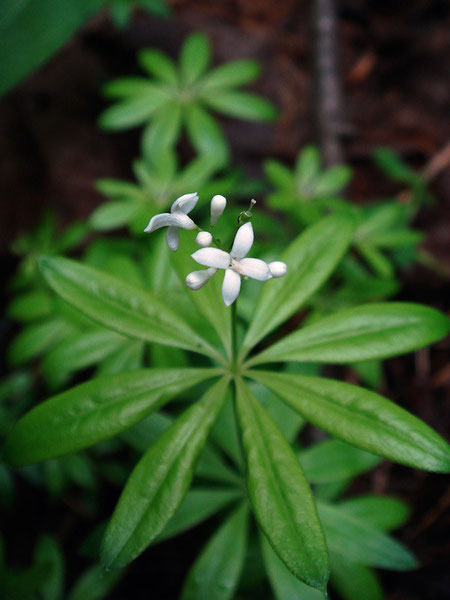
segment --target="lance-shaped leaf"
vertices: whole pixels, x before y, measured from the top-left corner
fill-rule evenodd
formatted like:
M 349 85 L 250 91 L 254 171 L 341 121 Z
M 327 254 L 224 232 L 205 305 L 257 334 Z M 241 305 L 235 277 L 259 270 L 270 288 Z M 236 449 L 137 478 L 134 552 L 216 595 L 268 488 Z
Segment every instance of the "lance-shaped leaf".
M 375 393 L 353 385 L 329 379 L 297 375 L 281 374 L 259 371 L 250 371 L 249 375 L 270 388 L 292 408 L 297 411 L 307 420 L 338 438 L 362 449 L 410 466 L 431 471 L 446 472 L 450 469 L 450 447 L 447 442 L 423 422 L 392 402 Z
M 323 596 L 321 592 L 308 586 L 291 574 L 272 549 L 266 538 L 262 534 L 260 539 L 263 558 L 268 577 L 275 596 L 276 600 L 291 600 L 295 599 L 308 600 L 323 600 Z
M 199 523 L 204 521 L 231 503 L 242 498 L 244 489 L 221 488 L 198 488 L 189 490 L 180 506 L 161 533 L 153 543 L 157 543 L 175 536 L 195 526 Z
M 77 451 L 111 437 L 133 425 L 158 408 L 175 395 L 202 381 L 218 374 L 214 369 L 154 369 L 101 377 L 75 387 L 52 398 L 35 407 L 17 423 L 7 438 L 3 452 L 3 458 L 8 462 L 18 466 L 45 460 Z
M 126 565 L 143 551 L 163 529 L 173 515 L 185 496 L 192 479 L 196 462 L 212 426 L 222 406 L 228 384 L 228 378 L 223 378 L 207 391 L 201 400 L 186 410 L 177 420 L 145 454 L 133 471 L 121 496 L 105 535 L 102 551 L 102 560 L 105 567 L 120 567 Z
M 354 447 L 339 440 L 325 440 L 325 441 L 315 444 L 300 452 L 298 456 L 306 476 L 309 482 L 322 484 L 355 477 L 359 474 L 369 470 L 376 466 L 380 461 L 379 457 Z
M 342 600 L 372 600 L 384 600 L 385 596 L 378 578 L 375 572 L 371 569 L 363 565 L 352 562 L 345 559 L 337 554 L 332 552 L 330 557 L 332 566 L 331 579 L 331 583 L 338 593 Z
M 411 512 L 407 504 L 397 498 L 385 496 L 366 495 L 366 496 L 353 497 L 340 502 L 337 506 L 339 510 L 343 511 L 352 516 L 363 520 L 369 523 L 379 530 L 388 531 L 398 528 L 405 524 L 409 517 Z
M 65 300 L 86 315 L 105 326 L 131 337 L 187 349 L 221 359 L 217 351 L 205 341 L 178 315 L 168 308 L 166 303 L 159 301 L 150 293 L 125 283 L 98 270 L 81 264 L 75 261 L 59 257 L 54 258 L 46 257 L 40 259 L 40 266 L 44 276 L 51 288 Z
M 310 488 L 305 478 L 298 460 L 288 443 L 245 383 L 239 379 L 236 384 L 237 389 L 236 406 L 246 460 L 249 497 L 256 517 L 261 528 L 275 551 L 284 563 L 295 576 L 311 586 L 325 593 L 329 573 L 328 556 L 325 541 Z
M 445 315 L 434 309 L 422 305 L 405 303 L 380 303 L 365 305 L 341 311 L 303 328 L 286 337 L 249 361 L 249 364 L 286 361 L 341 363 L 390 357 L 422 348 L 446 336 L 450 330 L 450 321 Z
M 416 566 L 415 558 L 405 547 L 391 537 L 380 531 L 370 524 L 347 513 L 334 506 L 318 502 L 317 507 L 324 530 L 328 546 L 332 551 L 344 557 L 348 560 L 361 564 L 397 570 L 409 570 Z
M 325 218 L 305 231 L 292 243 L 280 259 L 287 264 L 287 273 L 285 277 L 269 281 L 263 288 L 251 323 L 243 344 L 243 351 L 246 352 L 271 331 L 295 313 L 305 302 L 327 279 L 335 268 L 351 242 L 354 225 L 353 219 L 349 215 L 336 214 Z
M 197 600 L 201 599 L 216 600 L 228 600 L 233 597 L 237 586 L 242 569 L 245 556 L 248 524 L 248 506 L 246 502 L 240 506 L 225 522 L 210 540 L 199 555 L 190 571 L 179 600 Z

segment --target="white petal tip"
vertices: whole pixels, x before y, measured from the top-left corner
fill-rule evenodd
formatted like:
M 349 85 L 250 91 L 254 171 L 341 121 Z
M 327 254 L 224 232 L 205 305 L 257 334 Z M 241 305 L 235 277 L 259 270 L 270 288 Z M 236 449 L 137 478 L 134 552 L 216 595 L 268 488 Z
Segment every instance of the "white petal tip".
M 282 277 L 286 274 L 287 270 L 287 265 L 284 263 L 280 261 L 275 261 L 270 263 L 269 262 L 268 268 L 269 266 L 270 273 L 273 278 L 277 278 Z
M 227 202 L 225 197 L 221 195 L 215 195 L 211 201 L 211 225 L 215 225 L 222 214 L 226 206 Z
M 189 289 L 195 291 L 199 289 L 204 286 L 215 273 L 216 273 L 217 269 L 213 268 L 208 268 L 208 269 L 196 271 L 189 273 L 186 279 L 186 284 Z

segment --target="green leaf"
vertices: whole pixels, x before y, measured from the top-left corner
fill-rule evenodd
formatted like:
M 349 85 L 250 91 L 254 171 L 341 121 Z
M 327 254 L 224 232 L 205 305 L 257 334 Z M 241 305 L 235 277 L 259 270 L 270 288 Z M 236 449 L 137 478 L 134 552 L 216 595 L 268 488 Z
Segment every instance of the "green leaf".
M 352 498 L 341 501 L 338 505 L 339 510 L 343 510 L 350 515 L 368 522 L 376 528 L 384 531 L 388 531 L 399 528 L 406 523 L 410 516 L 411 511 L 407 504 L 396 498 L 385 496 L 366 495 Z
M 378 530 L 368 523 L 354 517 L 334 506 L 318 502 L 317 506 L 320 518 L 330 550 L 352 561 L 365 565 L 397 570 L 409 570 L 416 567 L 416 561 L 412 554 L 407 549 L 394 539 Z
M 96 190 L 103 194 L 103 195 L 122 200 L 127 199 L 139 200 L 142 195 L 140 190 L 136 184 L 120 180 L 108 178 L 102 178 L 95 181 L 95 186 Z
M 101 204 L 90 216 L 89 221 L 90 225 L 96 230 L 105 231 L 121 227 L 129 223 L 140 211 L 140 206 L 138 203 L 127 201 L 114 201 Z
M 215 119 L 209 115 L 207 111 L 197 104 L 192 104 L 185 107 L 185 116 L 186 126 L 189 138 L 194 148 L 200 153 L 209 155 L 217 160 L 217 164 L 223 164 L 227 162 L 229 158 L 229 150 L 227 141 L 220 127 Z
M 299 182 L 304 187 L 310 186 L 319 174 L 321 167 L 321 162 L 320 153 L 317 147 L 311 145 L 303 148 L 297 159 L 295 167 L 295 172 Z
M 6 461 L 17 466 L 38 462 L 80 450 L 113 436 L 131 426 L 184 390 L 200 382 L 217 375 L 217 371 L 210 369 L 163 369 L 159 370 L 145 370 L 94 379 L 51 398 L 35 407 L 17 423 L 7 438 L 3 451 L 3 456 Z
M 248 506 L 244 502 L 225 522 L 208 542 L 197 558 L 189 573 L 180 596 L 180 600 L 228 600 L 233 598 L 244 563 L 248 531 Z
M 275 394 L 263 385 L 253 381 L 248 384 L 252 392 L 258 399 L 282 434 L 286 438 L 289 443 L 292 443 L 305 423 L 305 421 L 299 414 L 294 411 Z
M 178 76 L 175 64 L 165 53 L 155 49 L 144 49 L 138 53 L 138 61 L 140 66 L 151 75 L 169 84 L 177 85 L 178 81 Z
M 377 575 L 368 567 L 349 561 L 334 553 L 331 553 L 331 564 L 332 566 L 331 579 L 332 586 L 335 588 L 342 600 L 372 600 L 384 600 L 385 596 Z
M 294 190 L 294 182 L 292 174 L 290 170 L 285 166 L 279 162 L 275 160 L 267 160 L 264 164 L 265 173 L 268 178 L 273 185 L 283 188 L 292 189 L 292 193 Z
M 180 73 L 183 83 L 189 85 L 198 80 L 208 68 L 211 58 L 211 49 L 209 40 L 203 33 L 193 33 L 185 41 L 182 46 L 180 54 Z
M 265 537 L 261 534 L 260 540 L 264 562 L 268 577 L 275 596 L 276 600 L 292 600 L 296 599 L 307 600 L 323 600 L 323 594 L 317 590 L 312 588 L 293 576 L 272 549 Z
M 152 122 L 148 124 L 143 133 L 141 143 L 143 155 L 149 158 L 155 157 L 173 147 L 176 143 L 179 136 L 181 125 L 181 105 L 174 103 L 168 103 L 167 106 L 156 115 Z
M 361 255 L 374 272 L 382 278 L 391 279 L 395 277 L 395 271 L 392 263 L 381 251 L 371 244 L 367 243 L 359 243 L 357 247 Z
M 254 61 L 248 60 L 236 60 L 218 66 L 205 76 L 202 81 L 202 90 L 206 92 L 214 91 L 220 94 L 221 88 L 228 88 L 235 87 L 249 83 L 254 80 L 259 76 L 261 69 L 259 64 Z
M 101 600 L 108 597 L 118 582 L 122 577 L 124 573 L 120 571 L 106 571 L 100 565 L 95 565 L 84 572 L 76 582 L 70 593 L 68 595 L 67 600 Z
M 0 71 L 2 75 L 0 81 L 0 95 L 4 93 L 48 59 L 100 8 L 102 0 L 94 0 L 87 2 L 73 2 L 73 0 L 3 0 L 0 10 L 0 36 L 3 42 L 0 46 Z
M 126 565 L 141 553 L 165 527 L 182 501 L 192 480 L 195 464 L 205 442 L 208 434 L 221 408 L 229 382 L 227 378 L 223 378 L 205 393 L 201 400 L 186 410 L 177 420 L 145 454 L 133 471 L 121 496 L 106 532 L 102 550 L 102 562 L 107 567 L 118 567 Z
M 219 488 L 213 489 L 207 489 L 195 488 L 188 491 L 184 499 L 176 512 L 158 537 L 156 538 L 155 543 L 171 538 L 191 528 L 204 521 L 228 505 L 242 496 L 242 492 L 239 490 Z
M 71 260 L 59 257 L 51 258 L 40 258 L 39 264 L 46 281 L 55 292 L 85 315 L 107 327 L 131 337 L 187 349 L 223 360 L 215 349 L 197 335 L 186 322 L 167 307 L 167 303 L 158 300 L 150 293 L 124 283 L 100 271 Z
M 338 364 L 371 359 L 387 358 L 416 350 L 439 340 L 446 336 L 450 329 L 450 320 L 445 315 L 434 309 L 418 304 L 396 302 L 386 303 L 368 304 L 340 311 L 313 324 L 300 329 L 291 334 L 250 360 L 248 364 L 291 361 L 330 363 Z
M 14 366 L 22 365 L 28 361 L 35 358 L 48 349 L 56 344 L 62 339 L 73 332 L 73 328 L 59 316 L 42 322 L 34 323 L 22 329 L 19 334 L 15 337 L 8 350 L 8 360 Z
M 136 370 L 143 366 L 143 362 L 142 358 L 144 347 L 144 343 L 139 341 L 129 341 L 120 347 L 121 348 L 106 358 L 98 368 L 97 375 L 113 374 L 123 372 Z
M 206 95 L 202 97 L 203 101 L 209 106 L 215 110 L 228 116 L 253 121 L 271 121 L 277 118 L 278 112 L 274 105 L 263 98 L 247 92 L 229 91 L 224 91 L 218 94 Z
M 64 561 L 62 553 L 57 544 L 49 536 L 42 536 L 39 540 L 35 552 L 35 562 L 39 564 L 44 564 L 47 570 L 48 576 L 42 585 L 40 592 L 42 600 L 59 600 L 63 597 L 64 579 Z
M 280 259 L 287 264 L 287 275 L 283 278 L 271 280 L 264 285 L 249 328 L 243 344 L 243 352 L 247 351 L 271 331 L 295 313 L 304 303 L 326 280 L 335 268 L 350 244 L 353 231 L 353 221 L 349 216 L 336 214 L 325 218 L 308 229 L 292 242 Z
M 230 393 L 212 430 L 211 436 L 216 444 L 235 464 L 242 473 L 244 465 L 240 441 L 231 395 Z
M 327 548 L 310 488 L 304 476 L 299 462 L 290 446 L 244 382 L 240 378 L 236 383 L 237 392 L 236 399 L 237 414 L 241 431 L 247 467 L 247 476 L 249 497 L 258 523 L 275 551 L 292 573 L 307 584 L 325 593 L 329 572 Z
M 326 170 L 318 179 L 315 189 L 315 194 L 323 196 L 331 195 L 335 194 L 344 188 L 349 182 L 353 173 L 350 168 L 344 165 L 337 165 Z
M 270 388 L 292 408 L 313 424 L 348 443 L 367 451 L 416 468 L 441 472 L 450 471 L 450 446 L 426 424 L 392 402 L 375 393 L 356 386 L 329 379 L 307 376 L 280 374 L 272 372 L 250 371 L 248 375 Z
M 47 354 L 42 363 L 42 368 L 45 375 L 51 379 L 52 375 L 56 375 L 56 379 L 62 374 L 73 372 L 93 365 L 105 358 L 115 350 L 122 346 L 128 340 L 120 335 L 112 331 L 102 329 L 80 333 L 76 333 L 66 339 L 55 347 Z
M 98 122 L 100 127 L 106 130 L 119 130 L 131 128 L 145 123 L 156 111 L 164 106 L 172 98 L 167 90 L 161 86 L 153 85 L 149 83 L 147 91 L 143 94 L 129 98 L 113 105 L 104 111 L 100 117 Z
M 352 478 L 375 467 L 380 461 L 379 457 L 373 455 L 353 447 L 338 440 L 327 440 L 311 446 L 297 454 L 306 477 L 310 483 L 326 483 L 338 481 L 342 479 Z
M 373 154 L 374 161 L 382 171 L 392 178 L 393 180 L 413 185 L 420 181 L 421 177 L 410 168 L 397 153 L 387 148 L 378 148 Z
M 38 319 L 42 319 L 50 315 L 52 310 L 52 302 L 47 292 L 34 290 L 30 292 L 26 292 L 16 297 L 9 305 L 7 309 L 7 313 L 10 318 L 23 322 L 32 321 Z
M 142 96 L 152 92 L 155 87 L 146 78 L 140 77 L 125 77 L 121 78 L 115 79 L 105 84 L 102 89 L 102 92 L 105 97 L 113 99 L 119 98 L 130 99 L 137 96 Z

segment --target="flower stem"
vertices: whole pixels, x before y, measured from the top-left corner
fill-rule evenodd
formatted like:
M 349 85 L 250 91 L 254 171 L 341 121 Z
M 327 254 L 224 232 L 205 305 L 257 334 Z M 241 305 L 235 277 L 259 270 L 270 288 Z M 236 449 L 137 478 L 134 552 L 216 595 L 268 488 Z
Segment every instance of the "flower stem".
M 231 334 L 232 356 L 232 365 L 235 369 L 237 365 L 237 298 L 231 305 Z

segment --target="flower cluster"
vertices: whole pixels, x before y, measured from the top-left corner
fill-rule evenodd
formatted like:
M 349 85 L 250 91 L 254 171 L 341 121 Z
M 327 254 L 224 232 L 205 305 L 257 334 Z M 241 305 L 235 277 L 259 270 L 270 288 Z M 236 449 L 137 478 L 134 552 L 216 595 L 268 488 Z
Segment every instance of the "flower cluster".
M 241 285 L 241 277 L 265 281 L 285 275 L 287 269 L 285 263 L 277 261 L 269 263 L 257 258 L 246 258 L 253 244 L 254 234 L 251 222 L 247 222 L 238 228 L 230 252 L 226 251 L 219 247 L 209 247 L 213 244 L 220 246 L 210 232 L 199 230 L 195 241 L 201 248 L 191 255 L 196 262 L 208 268 L 191 272 L 186 279 L 187 286 L 192 290 L 197 290 L 204 286 L 219 269 L 223 269 L 225 273 L 222 289 L 222 295 L 225 305 L 229 306 L 235 301 L 239 294 Z M 166 237 L 169 248 L 174 251 L 178 250 L 179 242 L 179 228 L 190 230 L 200 229 L 188 215 L 195 206 L 198 200 L 198 193 L 190 193 L 179 197 L 172 205 L 170 213 L 162 213 L 153 217 L 144 231 L 150 233 L 164 226 L 168 227 Z M 211 201 L 211 217 L 210 222 L 211 228 L 215 225 L 226 207 L 226 199 L 220 195 L 215 195 Z M 245 216 L 251 216 L 246 211 Z

